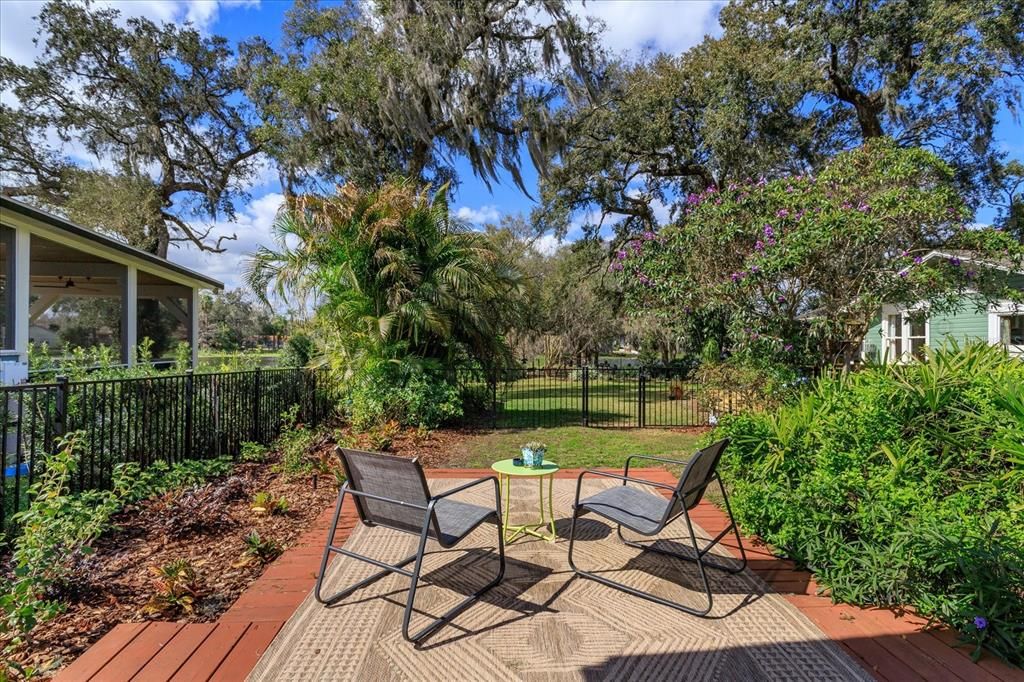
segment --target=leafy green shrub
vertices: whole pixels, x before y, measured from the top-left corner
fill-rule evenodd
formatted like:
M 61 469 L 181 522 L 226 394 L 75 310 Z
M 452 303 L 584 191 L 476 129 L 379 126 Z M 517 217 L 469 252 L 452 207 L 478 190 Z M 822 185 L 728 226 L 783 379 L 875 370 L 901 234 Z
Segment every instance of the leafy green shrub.
M 51 618 L 62 610 L 58 594 L 73 574 L 76 565 L 82 556 L 92 552 L 88 544 L 106 529 L 109 518 L 120 506 L 120 499 L 126 489 L 122 469 L 115 470 L 113 491 L 92 491 L 74 496 L 69 494 L 69 482 L 78 469 L 75 454 L 77 434 L 70 434 L 60 445 L 56 453 L 47 457 L 36 481 L 31 487 L 29 493 L 33 501 L 29 508 L 17 514 L 14 521 L 23 529 L 14 546 L 12 561 L 14 577 L 10 583 L 0 585 L 0 611 L 3 615 L 4 632 L 27 634 L 38 622 Z
M 801 380 L 792 369 L 777 364 L 757 363 L 745 357 L 734 356 L 724 361 L 706 362 L 700 365 L 694 373 L 697 387 L 697 397 L 702 408 L 716 415 L 752 410 L 759 411 L 778 406 Z
M 313 455 L 312 448 L 317 439 L 318 433 L 297 422 L 298 406 L 294 406 L 282 414 L 282 421 L 286 425 L 274 443 L 274 448 L 281 452 L 280 462 L 274 466 L 276 470 L 291 476 L 297 476 L 307 474 L 317 468 L 317 461 Z
M 304 367 L 308 365 L 310 361 L 316 353 L 316 348 L 312 338 L 307 334 L 303 332 L 296 332 L 289 336 L 284 346 L 280 359 L 280 365 L 284 367 Z
M 240 459 L 244 462 L 252 462 L 259 463 L 264 461 L 268 452 L 267 447 L 262 444 L 257 442 L 246 441 L 241 443 L 240 450 Z
M 463 415 L 462 399 L 458 388 L 437 370 L 426 368 L 411 369 L 393 363 L 384 362 L 367 366 L 352 382 L 349 394 L 349 408 L 353 426 L 359 430 L 366 430 L 393 420 L 404 426 L 421 426 L 433 428 Z
M 744 414 L 725 418 L 711 438 L 727 436 L 732 440 L 723 460 L 723 475 L 731 487 L 734 511 L 743 526 L 812 569 L 838 600 L 862 604 L 909 605 L 960 630 L 965 641 L 988 648 L 1013 664 L 1024 664 L 1024 458 L 1024 362 L 1009 358 L 1002 350 L 975 343 L 962 349 L 952 345 L 928 353 L 926 361 L 905 366 L 872 366 L 861 372 L 823 377 L 774 412 Z

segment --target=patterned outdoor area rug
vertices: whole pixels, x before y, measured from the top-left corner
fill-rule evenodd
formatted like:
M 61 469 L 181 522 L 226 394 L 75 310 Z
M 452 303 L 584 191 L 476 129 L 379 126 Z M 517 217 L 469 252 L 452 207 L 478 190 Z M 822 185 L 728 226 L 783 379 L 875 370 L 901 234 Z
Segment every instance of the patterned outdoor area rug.
M 583 578 L 574 578 L 567 561 L 569 517 L 576 481 L 555 480 L 554 503 L 559 539 L 555 544 L 530 538 L 508 545 L 505 580 L 416 648 L 401 637 L 401 623 L 409 579 L 392 574 L 327 608 L 309 596 L 288 621 L 249 677 L 253 680 L 859 680 L 870 679 L 862 669 L 782 597 L 766 591 L 765 585 L 748 571 L 738 575 L 708 570 L 715 601 L 709 618 L 694 617 Z M 699 608 L 705 604 L 696 565 L 622 545 L 612 528 L 591 514 L 580 518 L 575 556 L 579 568 L 604 572 L 614 579 Z M 485 523 L 453 550 L 441 550 L 435 543 L 425 562 L 412 625 L 413 632 L 491 579 L 497 567 L 495 526 Z M 345 546 L 355 551 L 393 563 L 415 551 L 416 537 L 386 529 L 358 526 Z M 330 594 L 377 571 L 374 566 L 338 555 L 328 570 L 323 593 Z M 537 516 L 537 483 L 522 480 L 513 482 L 513 523 L 526 523 Z M 659 541 L 679 549 L 687 540 L 684 521 L 671 524 Z M 461 501 L 493 505 L 493 486 L 482 486 L 457 496 Z M 584 496 L 618 482 L 586 479 Z M 437 491 L 466 481 L 431 481 Z

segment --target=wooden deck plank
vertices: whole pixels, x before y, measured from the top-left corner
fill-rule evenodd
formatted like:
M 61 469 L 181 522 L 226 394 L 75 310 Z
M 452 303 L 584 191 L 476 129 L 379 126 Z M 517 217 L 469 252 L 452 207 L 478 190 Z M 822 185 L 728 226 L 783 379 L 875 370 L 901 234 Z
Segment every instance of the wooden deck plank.
M 122 682 L 130 679 L 136 674 L 167 644 L 173 639 L 182 628 L 184 624 L 169 622 L 152 622 L 110 661 L 90 679 L 94 682 Z
M 173 682 L 204 682 L 210 678 L 251 624 L 245 623 L 224 623 L 218 622 L 215 628 L 172 677 Z
M 132 680 L 132 682 L 167 682 L 178 670 L 192 655 L 215 628 L 216 623 L 190 623 L 181 629 L 176 636 L 153 657 Z
M 284 620 L 275 622 L 254 623 L 246 631 L 211 677 L 210 682 L 234 682 L 244 679 L 251 671 L 284 624 Z
M 61 671 L 55 676 L 55 680 L 62 682 L 81 682 L 90 679 L 143 631 L 148 627 L 149 623 L 124 623 L 116 626 L 108 633 L 68 666 Z

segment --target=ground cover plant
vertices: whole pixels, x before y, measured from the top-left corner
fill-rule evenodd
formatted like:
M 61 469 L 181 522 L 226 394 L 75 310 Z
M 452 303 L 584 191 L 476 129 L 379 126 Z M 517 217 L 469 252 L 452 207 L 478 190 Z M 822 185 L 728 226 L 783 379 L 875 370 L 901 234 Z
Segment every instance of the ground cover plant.
M 922 363 L 870 367 L 861 372 L 822 377 L 776 411 L 727 417 L 712 436 L 732 438 L 722 465 L 739 523 L 789 556 L 807 565 L 838 601 L 898 607 L 908 605 L 959 630 L 978 655 L 983 646 L 1017 666 L 1024 663 L 1024 452 L 1024 363 L 981 343 L 960 348 L 952 344 L 930 352 Z
M 330 445 L 314 438 L 306 442 L 318 451 L 305 454 L 307 465 L 292 472 L 282 468 L 283 453 L 275 446 L 265 448 L 258 461 L 192 460 L 169 466 L 159 461 L 141 472 L 135 464 L 118 465 L 112 490 L 70 493 L 69 478 L 77 472 L 77 434 L 71 434 L 56 454 L 49 456 L 31 493 L 34 503 L 17 518 L 22 531 L 12 539 L 12 552 L 0 554 L 0 648 L 6 666 L 0 668 L 0 679 L 11 672 L 25 676 L 51 673 L 67 664 L 117 623 L 153 619 L 215 620 L 263 570 L 265 564 L 290 545 L 330 503 L 337 491 L 330 476 L 318 485 L 313 478 L 326 467 Z M 253 513 L 254 498 L 273 500 L 272 513 Z

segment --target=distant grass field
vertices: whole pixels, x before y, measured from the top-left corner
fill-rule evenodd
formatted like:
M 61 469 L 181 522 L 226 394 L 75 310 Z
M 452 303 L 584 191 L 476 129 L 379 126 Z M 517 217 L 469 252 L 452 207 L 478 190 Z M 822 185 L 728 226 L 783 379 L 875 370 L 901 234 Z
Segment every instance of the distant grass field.
M 564 426 L 552 428 L 498 430 L 471 436 L 460 444 L 462 453 L 455 465 L 476 468 L 488 468 L 494 461 L 516 456 L 524 443 L 533 440 L 544 442 L 548 447 L 547 457 L 563 468 L 604 467 L 621 468 L 630 454 L 646 454 L 686 460 L 695 449 L 699 433 L 650 428 L 640 429 L 600 429 L 575 426 Z

